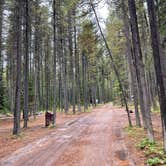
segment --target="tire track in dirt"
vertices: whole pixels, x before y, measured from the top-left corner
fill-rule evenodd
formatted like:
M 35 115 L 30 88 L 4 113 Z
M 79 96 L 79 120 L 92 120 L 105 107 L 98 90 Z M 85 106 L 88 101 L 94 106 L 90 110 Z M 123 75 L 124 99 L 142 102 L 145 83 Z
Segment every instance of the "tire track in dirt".
M 134 162 L 131 158 L 129 153 L 126 147 L 124 142 L 124 138 L 122 129 L 125 121 L 126 121 L 126 116 L 124 111 L 115 109 L 110 105 L 106 105 L 102 109 L 97 111 L 95 115 L 92 119 L 93 124 L 90 124 L 86 130 L 86 131 L 82 132 L 78 140 L 72 142 L 65 152 L 61 155 L 63 156 L 59 158 L 60 159 L 53 164 L 56 166 L 131 166 L 129 165 L 134 166 Z M 86 140 L 86 144 L 82 143 Z

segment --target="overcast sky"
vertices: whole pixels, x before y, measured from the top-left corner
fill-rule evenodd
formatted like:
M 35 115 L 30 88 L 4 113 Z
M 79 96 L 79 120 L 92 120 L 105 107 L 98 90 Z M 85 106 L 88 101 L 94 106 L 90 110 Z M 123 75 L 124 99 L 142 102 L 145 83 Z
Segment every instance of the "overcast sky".
M 97 11 L 100 23 L 103 29 L 104 27 L 105 29 L 105 22 L 109 14 L 108 5 L 106 4 L 106 0 L 102 0 L 99 4 L 98 9 L 97 10 L 99 11 Z
M 105 1 L 106 0 L 102 0 L 99 4 L 98 8 L 98 12 L 101 19 L 102 17 L 105 21 L 106 19 L 107 18 L 109 13 L 108 6 Z

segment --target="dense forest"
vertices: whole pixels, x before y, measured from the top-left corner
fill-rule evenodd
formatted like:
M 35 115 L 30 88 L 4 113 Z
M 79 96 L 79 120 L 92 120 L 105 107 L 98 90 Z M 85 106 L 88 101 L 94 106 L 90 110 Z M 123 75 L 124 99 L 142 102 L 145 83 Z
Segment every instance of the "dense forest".
M 160 109 L 164 144 L 164 149 L 166 152 L 166 49 L 166 0 L 106 0 L 30 0 L 0 0 L 0 114 L 13 114 L 14 118 L 13 127 L 13 134 L 18 135 L 21 131 L 20 121 L 23 117 L 24 123 L 23 128 L 28 128 L 28 118 L 30 115 L 35 117 L 40 112 L 45 112 L 49 111 L 53 113 L 53 125 L 56 126 L 56 111 L 63 111 L 66 113 L 72 111 L 74 115 L 77 112 L 84 112 L 91 106 L 111 102 L 124 106 L 130 126 L 136 125 L 144 128 L 147 132 L 147 137 L 154 142 L 154 135 L 152 123 L 151 112 Z M 99 3 L 108 5 L 109 15 L 105 21 L 100 18 L 100 10 Z M 130 107 L 133 107 L 136 119 L 135 125 L 130 118 Z

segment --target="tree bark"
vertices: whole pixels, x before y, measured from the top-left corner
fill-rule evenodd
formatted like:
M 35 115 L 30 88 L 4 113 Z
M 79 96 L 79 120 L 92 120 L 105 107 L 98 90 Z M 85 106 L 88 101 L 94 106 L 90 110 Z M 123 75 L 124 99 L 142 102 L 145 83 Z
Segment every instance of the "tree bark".
M 72 19 L 73 21 L 72 16 L 73 16 L 72 13 L 72 9 L 69 13 L 68 20 L 68 31 L 69 35 L 68 38 L 69 42 L 69 46 L 70 62 L 70 77 L 72 86 L 71 90 L 72 88 L 72 96 L 71 94 L 72 98 L 73 114 L 75 114 L 75 79 L 74 70 L 73 51 L 73 39 L 72 30 L 73 32 L 72 23 Z
M 45 107 L 46 105 L 45 109 L 46 107 L 46 112 L 48 111 L 49 107 L 50 90 L 50 75 L 49 60 L 49 55 L 50 57 L 49 52 L 49 48 L 50 50 L 49 45 L 50 42 L 49 37 L 47 33 L 46 39 L 47 38 L 45 42 L 45 92 L 46 90 L 45 97 L 46 95 L 45 99 L 46 97 L 46 103 Z
M 3 99 L 4 101 L 4 94 L 3 79 L 3 62 L 2 47 L 2 30 L 3 16 L 3 10 L 4 0 L 1 0 L 0 3 L 0 109 L 3 109 L 4 104 Z
M 127 52 L 126 54 L 128 63 L 129 65 L 129 69 L 131 77 L 131 87 L 133 96 L 135 112 L 136 121 L 136 125 L 140 127 L 141 127 L 141 123 L 140 118 L 138 107 L 138 100 L 137 83 L 136 74 L 136 70 L 133 63 L 133 55 L 132 46 L 130 38 L 130 33 L 129 22 L 126 9 L 125 3 L 122 0 L 122 14 L 124 25 L 124 32 L 126 40 L 126 44 Z
M 142 58 L 142 53 L 141 49 L 139 33 L 138 28 L 137 18 L 136 11 L 135 0 L 128 0 L 129 11 L 130 15 L 131 27 L 132 37 L 134 57 L 134 61 L 136 68 L 137 79 L 139 91 L 140 98 L 140 102 L 142 117 L 144 125 L 144 126 L 147 130 L 148 134 L 148 138 L 153 141 L 154 141 L 154 138 L 152 124 L 150 112 L 150 104 L 148 100 L 148 94 L 146 81 L 145 76 L 144 66 Z
M 39 69 L 39 23 L 40 25 L 39 18 L 39 0 L 35 0 L 35 32 L 34 43 L 35 47 L 34 52 L 35 70 L 35 81 L 34 79 L 35 83 L 35 93 L 34 91 L 35 95 L 34 108 L 34 118 L 36 118 L 36 112 L 37 112 L 39 108 L 39 103 L 40 105 L 39 100 L 40 102 L 39 98 L 40 94 L 39 95 L 40 91 L 40 82 L 39 77 L 40 79 L 39 72 L 40 74 Z
M 83 51 L 82 54 L 82 68 L 83 82 L 83 88 L 84 102 L 84 113 L 88 108 L 88 99 L 87 92 L 88 94 L 87 89 L 87 59 L 85 53 L 85 51 Z
M 75 16 L 76 18 L 75 10 L 73 10 L 74 22 L 74 47 L 75 63 L 75 76 L 76 84 L 75 88 L 76 88 L 77 104 L 78 108 L 78 112 L 82 112 L 81 111 L 80 94 L 81 88 L 80 85 L 80 77 L 79 79 L 80 73 L 79 60 L 79 56 L 77 48 L 77 31 L 76 24 L 76 20 Z
M 56 109 L 57 105 L 56 98 L 56 72 L 57 74 L 56 69 L 56 64 L 57 66 L 56 62 L 57 58 L 56 53 L 57 55 L 56 43 L 56 39 L 57 35 L 56 31 L 57 33 L 56 28 L 56 22 L 57 24 L 56 20 L 57 16 L 56 9 L 56 5 L 57 5 L 55 0 L 53 0 L 53 34 L 54 32 L 53 37 L 53 114 L 54 112 L 53 121 L 53 125 L 56 125 Z
M 21 13 L 22 15 L 21 10 L 22 7 L 21 0 L 16 0 L 15 3 L 15 14 L 16 18 L 15 27 L 15 36 L 16 42 L 15 40 L 16 46 L 16 52 L 17 56 L 16 60 L 17 64 L 17 67 L 16 72 L 17 70 L 16 77 L 16 85 L 15 98 L 14 115 L 14 120 L 13 133 L 14 135 L 18 135 L 20 132 L 20 117 L 21 109 L 20 111 L 21 91 Z
M 25 63 L 24 68 L 24 107 L 23 112 L 24 122 L 24 126 L 22 127 L 27 128 L 28 116 L 29 109 L 28 106 L 28 83 L 29 67 L 29 4 L 28 0 L 25 0 L 24 2 L 25 18 L 25 54 L 24 59 Z
M 67 54 L 66 41 L 66 37 L 65 35 L 66 29 L 62 23 L 61 24 L 61 34 L 60 32 L 61 36 L 61 45 L 60 49 L 61 47 L 62 63 L 62 75 L 64 95 L 64 107 L 65 113 L 68 113 L 69 109 L 68 100 L 68 89 L 67 74 Z
M 160 45 L 159 32 L 156 18 L 154 2 L 153 0 L 147 0 L 148 8 L 149 19 L 150 23 L 151 35 L 152 44 L 153 54 L 155 70 L 156 74 L 158 89 L 159 100 L 161 113 L 161 117 L 163 130 L 164 150 L 166 151 L 166 95 L 164 85 L 163 75 L 162 73 L 161 62 L 160 49 Z

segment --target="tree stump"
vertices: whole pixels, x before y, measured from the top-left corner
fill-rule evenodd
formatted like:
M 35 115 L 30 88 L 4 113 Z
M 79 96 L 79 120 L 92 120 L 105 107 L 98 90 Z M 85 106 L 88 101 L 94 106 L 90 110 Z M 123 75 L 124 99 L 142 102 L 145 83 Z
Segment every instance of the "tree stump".
M 45 126 L 47 127 L 52 123 L 53 125 L 53 114 L 49 112 L 46 112 L 45 115 Z

